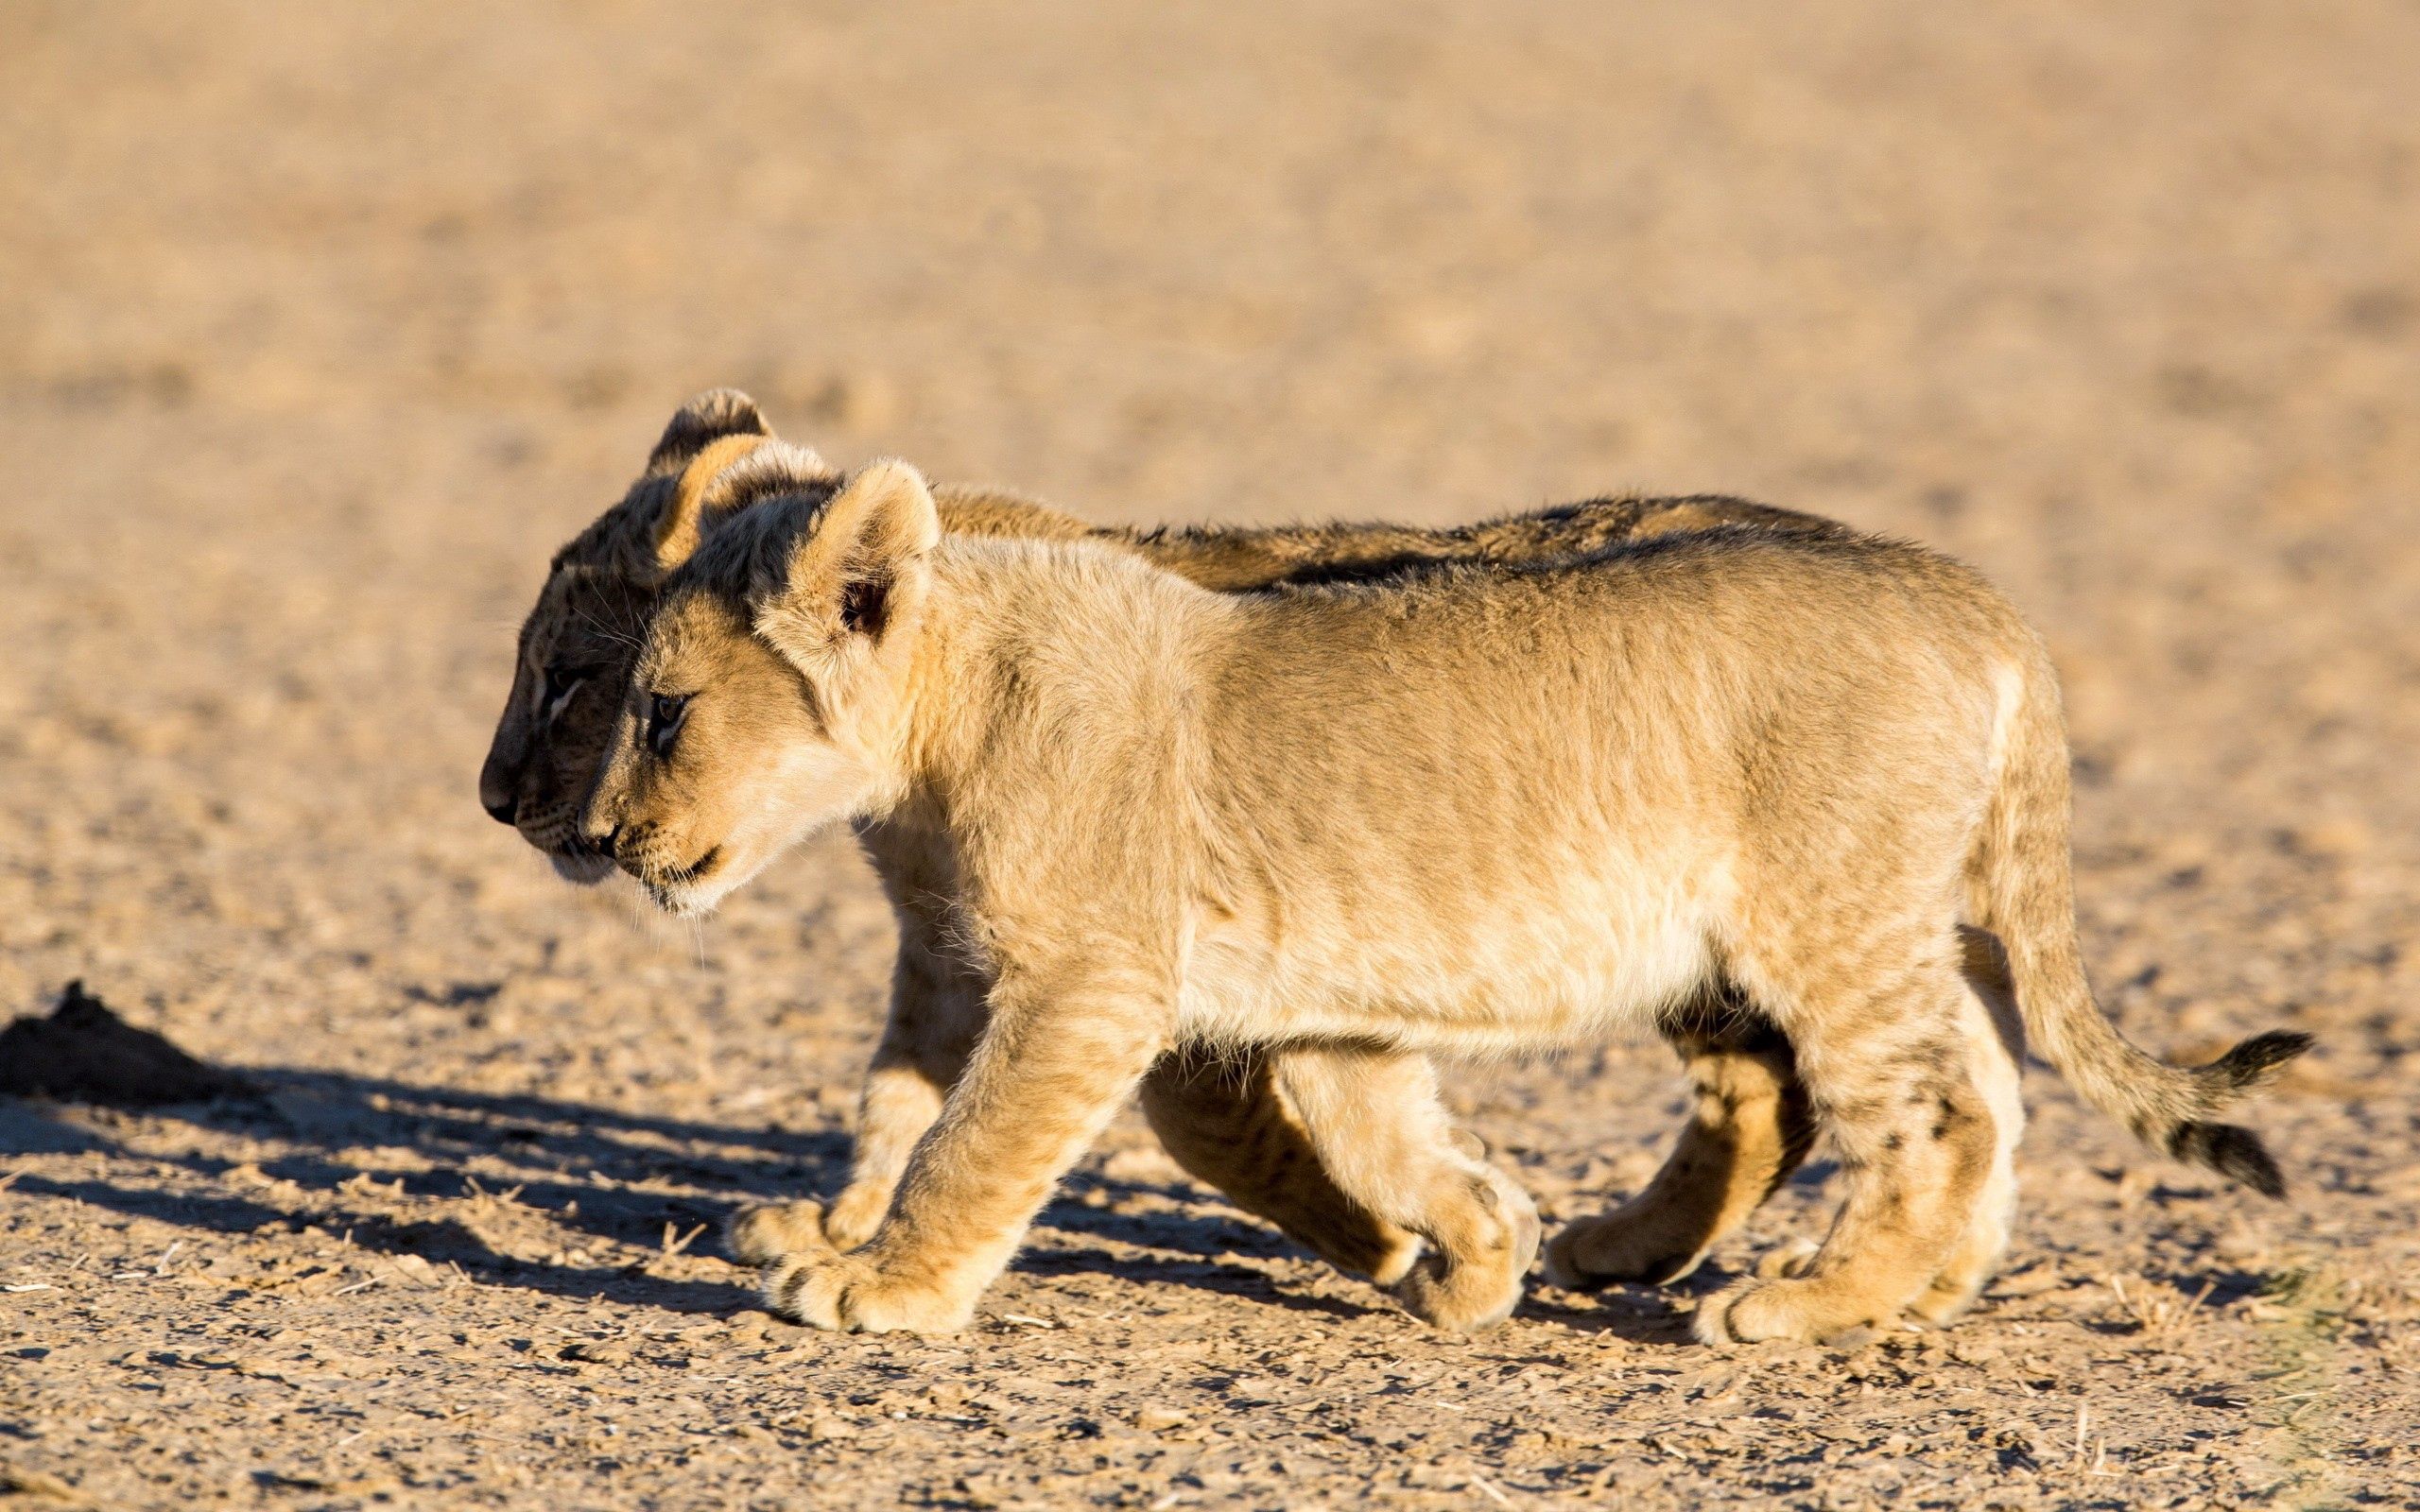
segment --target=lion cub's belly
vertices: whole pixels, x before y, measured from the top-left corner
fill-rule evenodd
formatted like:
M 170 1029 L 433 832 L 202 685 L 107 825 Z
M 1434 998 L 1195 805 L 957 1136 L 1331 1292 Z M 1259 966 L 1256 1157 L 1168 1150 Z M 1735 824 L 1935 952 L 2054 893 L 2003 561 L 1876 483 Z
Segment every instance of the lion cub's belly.
M 1705 899 L 1686 885 L 1616 886 L 1583 879 L 1539 897 L 1467 901 L 1449 919 L 1321 908 L 1315 900 L 1272 918 L 1241 916 L 1201 929 L 1189 954 L 1179 1004 L 1179 1032 L 1186 1038 L 1234 1043 L 1312 1038 L 1374 1039 L 1426 1050 L 1477 1053 L 1579 1045 L 1630 1030 L 1699 986 L 1710 970 Z

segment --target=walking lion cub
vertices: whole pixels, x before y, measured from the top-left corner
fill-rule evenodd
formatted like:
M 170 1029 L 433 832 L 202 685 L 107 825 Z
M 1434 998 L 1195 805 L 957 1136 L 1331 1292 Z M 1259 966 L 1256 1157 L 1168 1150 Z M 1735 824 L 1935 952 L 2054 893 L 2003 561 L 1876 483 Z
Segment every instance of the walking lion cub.
M 755 404 L 735 389 L 701 393 L 673 416 L 627 494 L 558 553 L 521 634 L 515 677 L 479 780 L 482 803 L 578 883 L 599 881 L 614 866 L 579 837 L 577 817 L 611 740 L 643 623 L 666 579 L 697 547 L 720 472 L 773 436 Z M 932 490 L 943 533 L 1094 541 L 1129 551 L 1203 586 L 1232 592 L 1387 575 L 1419 559 L 1543 561 L 1671 533 L 1718 529 L 1838 531 L 1834 522 L 1725 497 L 1600 498 L 1443 529 L 1373 523 L 1136 529 L 1098 526 L 996 490 L 941 487 Z M 898 916 L 899 942 L 890 1011 L 865 1080 L 848 1183 L 834 1201 L 757 1205 L 737 1214 L 730 1236 L 735 1258 L 761 1264 L 815 1241 L 854 1248 L 879 1225 L 911 1153 L 963 1070 L 984 1022 L 990 981 L 957 945 L 954 851 L 946 834 L 898 814 L 859 823 L 857 835 Z M 1814 1133 L 1787 1041 L 1750 1002 L 1731 994 L 1711 1012 L 1672 1016 L 1660 1025 L 1698 1091 L 1697 1108 L 1654 1182 L 1614 1215 L 1565 1231 L 1547 1259 L 1565 1286 L 1676 1280 L 1745 1218 L 1804 1158 Z M 1288 1050 L 1253 1052 L 1194 1043 L 1170 1049 L 1143 1079 L 1138 1098 L 1153 1129 L 1183 1168 L 1347 1271 L 1397 1290 L 1417 1310 L 1435 1297 L 1415 1264 L 1445 1270 L 1458 1263 L 1444 1240 L 1386 1223 L 1335 1184 L 1289 1091 Z M 1424 1065 L 1404 1065 L 1390 1108 L 1357 1107 L 1357 1125 L 1405 1131 L 1415 1150 L 1433 1144 L 1446 1119 Z M 2001 1091 L 2003 1144 L 2017 1128 L 2013 1049 L 1986 1064 L 1982 1079 Z M 1973 981 L 2006 1025 L 2005 979 L 1988 949 L 1969 954 Z M 842 475 L 821 467 L 815 486 L 835 490 Z M 793 481 L 807 472 L 807 453 L 789 455 Z M 1365 1168 L 1381 1158 L 1364 1143 L 1354 1157 Z M 1516 1211 L 1527 1198 L 1501 1183 Z
M 1813 1121 L 1837 1145 L 1849 1190 L 1828 1238 L 1796 1275 L 1741 1282 L 1700 1309 L 1706 1340 L 1817 1339 L 1971 1287 L 2003 1232 L 2008 1124 L 1980 1078 L 1979 1018 L 1962 974 L 1962 918 L 2000 936 L 2027 1033 L 2088 1098 L 2160 1146 L 2274 1194 L 2278 1173 L 2252 1133 L 2210 1119 L 2308 1041 L 2265 1034 L 2197 1072 L 2162 1066 L 2123 1040 L 2090 999 L 2071 918 L 2066 746 L 2048 658 L 2015 611 L 1971 571 L 1916 547 L 1834 531 L 1673 535 L 1560 565 L 1414 564 L 1374 579 L 1222 595 L 1094 541 L 944 537 L 922 476 L 889 461 L 837 485 L 808 453 L 767 442 L 712 478 L 705 538 L 659 595 L 579 831 L 673 913 L 703 913 L 804 834 L 841 819 L 915 822 L 949 838 L 959 940 L 993 984 L 980 1040 L 871 1241 L 843 1253 L 804 1233 L 768 1282 L 776 1310 L 821 1327 L 942 1332 L 962 1327 L 1055 1182 L 1168 1047 L 1285 1048 L 1287 1087 L 1334 1181 L 1378 1217 L 1438 1240 L 1453 1263 L 1412 1277 L 1415 1311 L 1451 1324 L 1502 1314 L 1527 1263 L 1528 1204 L 1435 1123 L 1406 1128 L 1380 1115 L 1428 1053 L 1518 1053 L 1686 1020 L 1742 993 L 1787 1036 Z

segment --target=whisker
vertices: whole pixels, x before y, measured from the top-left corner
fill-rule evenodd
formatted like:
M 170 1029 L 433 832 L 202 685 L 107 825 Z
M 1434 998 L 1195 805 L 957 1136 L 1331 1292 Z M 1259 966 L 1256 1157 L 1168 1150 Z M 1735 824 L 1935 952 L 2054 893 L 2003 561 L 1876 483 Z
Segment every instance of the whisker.
M 643 642 L 635 636 L 616 629 L 600 618 L 592 610 L 584 609 L 577 611 L 580 620 L 601 636 L 635 653 L 643 649 Z

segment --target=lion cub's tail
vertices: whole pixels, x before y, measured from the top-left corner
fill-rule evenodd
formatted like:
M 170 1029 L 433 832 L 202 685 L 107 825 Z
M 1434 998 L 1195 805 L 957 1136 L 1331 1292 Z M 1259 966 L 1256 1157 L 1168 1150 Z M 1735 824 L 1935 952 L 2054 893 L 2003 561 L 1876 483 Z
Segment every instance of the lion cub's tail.
M 2312 1045 L 2310 1035 L 2273 1030 L 2240 1043 L 2208 1065 L 2187 1069 L 2160 1062 L 2127 1040 L 2100 1008 L 2086 981 L 2075 922 L 2070 848 L 2071 799 L 2069 757 L 2056 681 L 2047 655 L 2035 641 L 2025 665 L 2003 668 L 1995 743 L 1998 778 L 1968 869 L 1971 903 L 1977 921 L 2001 937 L 2018 1010 L 2034 1049 L 2094 1106 L 2125 1123 L 2138 1138 L 2175 1158 L 2211 1169 L 2273 1198 L 2284 1196 L 2285 1182 L 2276 1164 L 2253 1130 L 2213 1120 Z

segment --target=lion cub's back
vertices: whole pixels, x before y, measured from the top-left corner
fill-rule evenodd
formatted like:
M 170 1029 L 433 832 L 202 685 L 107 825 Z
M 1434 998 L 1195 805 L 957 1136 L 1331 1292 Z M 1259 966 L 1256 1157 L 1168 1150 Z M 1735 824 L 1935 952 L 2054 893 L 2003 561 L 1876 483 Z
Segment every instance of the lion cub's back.
M 1624 722 L 1652 713 L 1687 729 L 1795 703 L 1867 699 L 1840 711 L 1843 717 L 1883 717 L 1896 705 L 1989 685 L 1996 664 L 2038 644 L 2008 603 L 1972 569 L 1920 546 L 1830 526 L 1820 531 L 1697 530 L 1627 541 L 1595 557 L 1540 563 L 1451 561 L 1410 565 L 1381 580 L 1283 588 L 1243 597 L 1223 666 L 1236 704 L 1266 700 L 1351 730 L 1381 720 L 1445 731 L 1527 730 L 1582 716 L 1635 743 L 1658 732 Z

